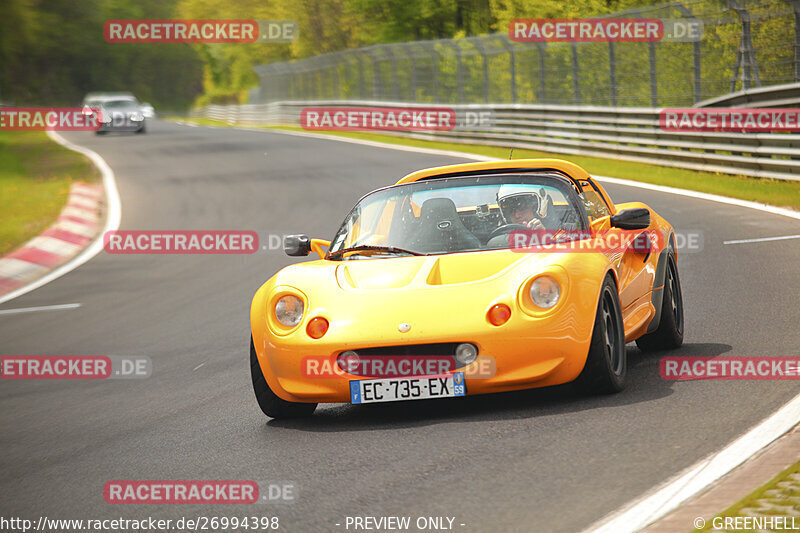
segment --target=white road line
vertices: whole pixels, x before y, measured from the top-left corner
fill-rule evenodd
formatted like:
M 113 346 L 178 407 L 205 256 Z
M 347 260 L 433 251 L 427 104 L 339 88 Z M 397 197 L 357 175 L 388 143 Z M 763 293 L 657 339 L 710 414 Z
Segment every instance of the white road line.
M 800 419 L 800 395 L 797 395 L 779 410 L 723 449 L 696 463 L 644 495 L 632 501 L 587 528 L 586 532 L 622 533 L 638 531 L 670 512 L 738 466 L 799 423 Z M 603 176 L 593 176 L 600 181 L 705 200 L 748 208 L 800 220 L 800 212 L 764 204 L 706 193 Z M 326 135 L 301 132 L 244 128 L 237 128 L 241 130 L 268 132 L 290 135 L 312 137 L 399 150 L 451 156 L 480 161 L 489 161 L 494 159 L 483 156 L 452 151 L 421 148 Z
M 624 533 L 637 531 L 667 514 L 689 498 L 693 496 L 747 460 L 784 433 L 792 429 L 800 419 L 800 394 L 772 415 L 720 451 L 713 454 L 691 466 L 638 499 L 589 527 L 584 532 L 605 533 Z
M 723 241 L 723 244 L 729 245 L 730 244 L 740 244 L 747 243 L 764 242 L 784 240 L 795 239 L 800 239 L 800 235 L 787 235 L 789 236 L 784 236 L 761 238 L 747 239 L 737 240 Z
M 70 304 L 65 304 L 44 306 L 21 308 L 4 310 L 0 310 L 0 315 L 5 315 L 27 313 L 42 311 L 49 311 L 71 309 L 81 307 L 81 303 L 74 303 Z
M 778 207 L 766 204 L 695 191 L 640 182 L 623 179 L 601 176 L 593 176 L 598 180 L 622 185 L 689 197 L 748 208 L 791 218 L 800 220 L 800 211 L 796 211 L 791 209 Z
M 93 151 L 69 142 L 55 132 L 47 131 L 48 135 L 52 140 L 69 149 L 85 155 L 90 159 L 101 172 L 106 196 L 107 214 L 104 227 L 95 240 L 76 257 L 33 282 L 8 293 L 0 297 L 0 304 L 11 300 L 36 289 L 72 271 L 88 261 L 103 250 L 103 236 L 106 232 L 118 229 L 121 218 L 121 203 L 113 171 L 102 157 Z
M 206 361 L 204 361 L 201 363 L 192 370 L 193 372 L 197 370 L 203 366 L 208 362 Z

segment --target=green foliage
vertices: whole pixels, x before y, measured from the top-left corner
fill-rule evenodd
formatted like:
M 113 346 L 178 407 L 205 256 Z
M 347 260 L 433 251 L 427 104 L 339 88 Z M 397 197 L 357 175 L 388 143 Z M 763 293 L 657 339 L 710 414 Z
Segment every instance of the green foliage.
M 0 99 L 22 105 L 78 105 L 85 93 L 92 91 L 132 91 L 141 101 L 148 101 L 158 108 L 179 109 L 188 107 L 201 89 L 201 60 L 187 44 L 109 44 L 103 38 L 104 21 L 111 19 L 171 18 L 178 0 L 1 0 L 0 5 Z
M 420 101 L 460 101 L 479 102 L 484 100 L 484 64 L 469 37 L 506 32 L 513 18 L 581 18 L 655 6 L 657 0 L 77 0 L 0 0 L 0 99 L 33 104 L 74 104 L 86 92 L 96 90 L 129 90 L 158 107 L 178 110 L 191 104 L 246 103 L 248 90 L 260 85 L 253 66 L 296 60 L 377 44 L 453 38 L 452 44 L 437 43 L 438 65 L 420 45 L 396 49 L 394 59 L 383 50 L 373 49 L 378 65 L 365 61 L 360 69 L 354 55 L 341 62 L 330 61 L 286 85 L 294 98 L 396 98 Z M 609 44 L 584 42 L 576 46 L 578 80 L 574 79 L 572 46 L 568 43 L 549 43 L 545 46 L 543 77 L 541 48 L 515 43 L 516 102 L 609 105 L 611 91 Z M 105 20 L 139 18 L 294 20 L 300 27 L 299 39 L 293 43 L 173 44 L 108 44 L 101 36 Z M 700 46 L 702 81 L 699 96 L 705 98 L 730 92 L 741 27 L 725 0 L 703 0 L 690 3 L 695 15 L 709 21 Z M 752 31 L 761 80 L 764 85 L 793 81 L 793 19 L 790 5 L 782 0 L 746 1 L 754 21 Z M 695 101 L 691 43 L 656 43 L 655 64 L 658 106 L 688 105 Z M 651 106 L 648 45 L 639 43 L 618 43 L 615 47 L 618 106 Z M 504 44 L 494 38 L 487 63 L 490 102 L 512 101 L 510 57 Z M 674 8 L 664 7 L 647 11 L 648 16 L 680 16 Z M 462 51 L 461 92 L 458 85 L 459 70 L 454 46 Z M 412 61 L 407 54 L 416 50 L 416 77 L 411 78 Z M 741 80 L 734 83 L 734 89 L 741 89 Z

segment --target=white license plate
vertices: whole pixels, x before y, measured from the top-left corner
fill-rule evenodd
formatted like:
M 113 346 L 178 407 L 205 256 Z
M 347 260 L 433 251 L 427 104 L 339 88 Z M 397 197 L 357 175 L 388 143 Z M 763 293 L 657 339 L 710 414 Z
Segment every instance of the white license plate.
M 351 401 L 354 404 L 423 399 L 461 396 L 465 396 L 465 385 L 463 371 L 457 373 L 426 377 L 406 378 L 391 378 L 350 381 Z

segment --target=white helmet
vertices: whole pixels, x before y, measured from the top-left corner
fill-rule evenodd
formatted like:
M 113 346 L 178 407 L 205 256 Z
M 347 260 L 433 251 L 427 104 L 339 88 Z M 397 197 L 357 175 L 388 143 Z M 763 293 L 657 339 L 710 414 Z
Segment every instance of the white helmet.
M 497 203 L 500 209 L 502 217 L 505 223 L 510 223 L 512 211 L 521 207 L 526 207 L 530 206 L 534 215 L 538 215 L 540 209 L 541 201 L 539 194 L 532 190 L 530 185 L 513 184 L 515 185 L 503 185 L 498 189 L 497 196 Z

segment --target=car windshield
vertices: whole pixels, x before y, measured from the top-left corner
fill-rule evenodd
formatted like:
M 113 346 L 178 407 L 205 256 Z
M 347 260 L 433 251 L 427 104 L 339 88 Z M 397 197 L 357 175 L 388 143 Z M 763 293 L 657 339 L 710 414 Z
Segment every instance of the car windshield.
M 102 103 L 103 106 L 108 109 L 114 109 L 129 108 L 136 107 L 136 103 L 134 100 L 126 99 L 117 99 L 115 100 L 107 100 Z
M 586 217 L 573 185 L 563 176 L 539 173 L 519 175 L 513 174 L 433 179 L 393 186 L 370 193 L 359 202 L 347 217 L 331 243 L 330 252 L 333 258 L 355 259 L 383 254 L 393 255 L 414 253 L 427 255 L 509 248 L 509 234 L 514 230 L 528 228 L 555 230 L 586 230 Z M 361 247 L 358 254 L 345 255 L 344 250 Z

